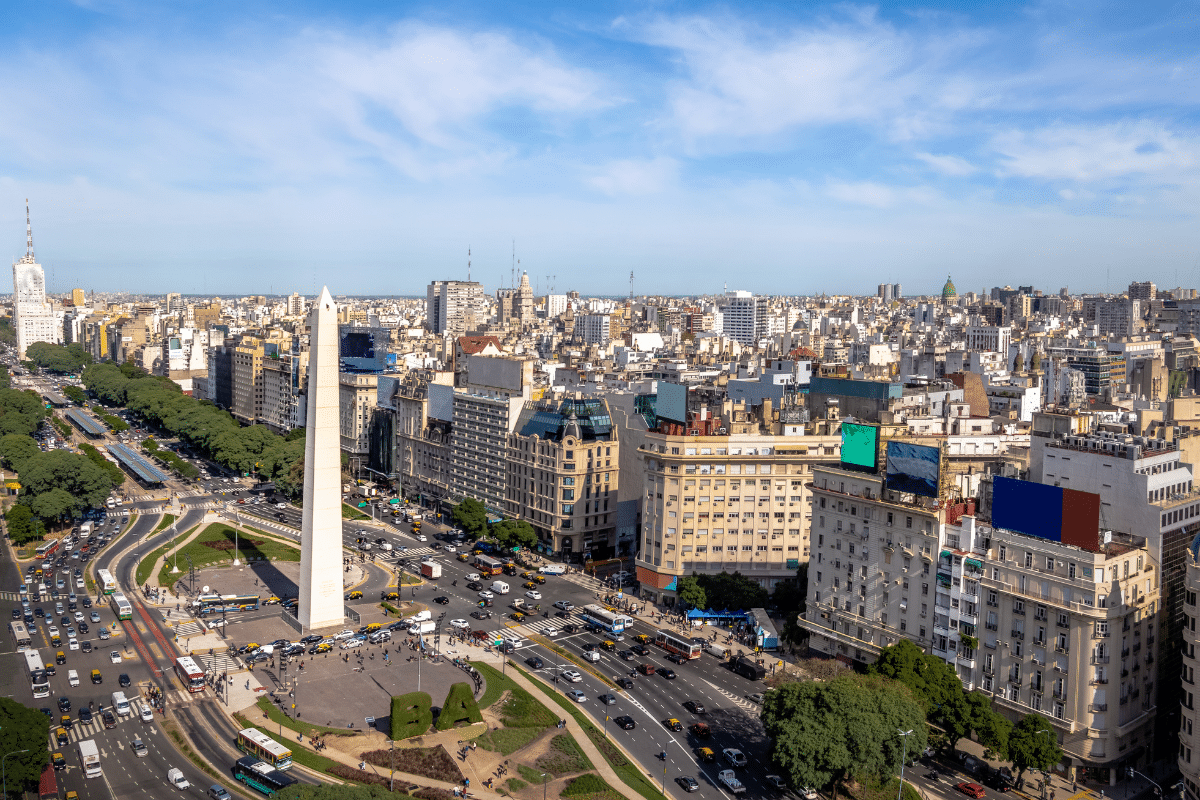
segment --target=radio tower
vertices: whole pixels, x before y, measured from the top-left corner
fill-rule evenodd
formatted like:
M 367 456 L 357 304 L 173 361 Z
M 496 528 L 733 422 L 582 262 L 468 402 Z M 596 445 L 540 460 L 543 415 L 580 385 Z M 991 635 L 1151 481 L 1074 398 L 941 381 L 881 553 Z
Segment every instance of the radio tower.
M 629 299 L 631 306 L 633 301 L 634 289 L 634 273 L 632 270 L 629 277 L 630 285 L 630 292 Z
M 468 252 L 468 282 L 472 281 L 471 280 L 471 251 L 469 247 Z
M 26 198 L 27 224 L 27 251 L 24 257 L 17 263 L 24 263 L 31 264 L 36 263 L 33 246 L 31 223 L 29 202 Z

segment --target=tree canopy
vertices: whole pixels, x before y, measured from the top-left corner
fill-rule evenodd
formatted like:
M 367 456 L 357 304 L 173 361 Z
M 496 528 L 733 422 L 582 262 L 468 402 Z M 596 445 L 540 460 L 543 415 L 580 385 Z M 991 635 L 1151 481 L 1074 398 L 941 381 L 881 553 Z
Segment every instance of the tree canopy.
M 35 499 L 56 489 L 70 496 L 71 511 L 78 512 L 90 507 L 98 508 L 103 506 L 112 489 L 112 481 L 107 472 L 92 462 L 88 457 L 63 450 L 53 450 L 48 452 L 39 452 L 26 459 L 18 473 L 22 486 L 21 495 L 35 512 L 44 519 L 49 519 L 39 512 Z
M 706 574 L 697 576 L 698 583 L 705 591 L 708 608 L 738 610 L 765 607 L 768 599 L 768 591 L 760 584 L 736 571 L 732 573 Z
M 11 433 L 0 437 L 0 457 L 9 468 L 19 472 L 22 464 L 29 458 L 41 451 L 33 437 L 23 434 Z
M 767 693 L 763 704 L 762 719 L 767 733 L 773 740 L 772 761 L 783 771 L 793 786 L 832 787 L 836 799 L 837 785 L 849 778 L 884 778 L 898 771 L 905 747 L 909 753 L 920 753 L 927 745 L 927 730 L 921 706 L 904 686 L 879 676 L 843 675 L 830 682 L 787 683 Z M 908 737 L 900 737 L 899 731 L 913 731 Z
M 11 753 L 4 762 L 6 782 L 10 790 L 20 786 L 29 789 L 36 788 L 41 772 L 49 762 L 49 753 L 46 746 L 49 730 L 49 718 L 36 709 L 27 707 L 9 698 L 0 698 L 0 746 L 4 753 Z M 28 752 L 14 752 L 23 750 Z
M 698 579 L 694 576 L 685 576 L 679 579 L 677 586 L 677 595 L 679 600 L 685 607 L 703 609 L 708 608 L 706 591 L 700 586 Z
M 1008 739 L 1008 758 L 1019 771 L 1019 777 L 1023 778 L 1025 771 L 1031 769 L 1047 771 L 1063 758 L 1063 752 L 1058 743 L 1057 735 L 1050 723 L 1041 715 L 1031 713 L 1022 718 L 1012 729 Z
M 524 520 L 506 519 L 491 526 L 491 534 L 502 548 L 509 550 L 514 547 L 520 547 L 526 549 L 531 549 L 537 545 L 537 537 L 536 533 L 530 524 Z
M 35 342 L 26 349 L 26 357 L 40 368 L 59 374 L 77 373 L 92 362 L 91 356 L 77 343 L 61 345 L 44 342 Z
M 481 502 L 472 498 L 465 498 L 462 502 L 455 506 L 451 515 L 452 521 L 464 531 L 468 536 L 477 539 L 485 535 L 488 529 L 486 508 Z
M 6 526 L 10 538 L 15 545 L 21 545 L 34 540 L 45 538 L 45 529 L 42 524 L 27 505 L 18 503 L 11 506 L 5 513 Z
M 6 388 L 0 390 L 0 436 L 12 433 L 28 435 L 37 430 L 46 413 L 42 400 L 35 392 Z
M 807 637 L 807 633 L 798 623 L 799 616 L 805 612 L 808 583 L 808 563 L 801 563 L 794 579 L 783 580 L 777 583 L 771 595 L 771 602 L 786 621 L 781 634 L 783 639 L 793 644 L 799 644 Z

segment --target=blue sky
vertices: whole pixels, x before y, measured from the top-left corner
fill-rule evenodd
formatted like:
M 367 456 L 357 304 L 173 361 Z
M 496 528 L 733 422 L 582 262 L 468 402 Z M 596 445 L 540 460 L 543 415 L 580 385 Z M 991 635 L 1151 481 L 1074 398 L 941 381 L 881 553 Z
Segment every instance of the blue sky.
M 960 291 L 1029 283 L 1048 291 L 1119 291 L 1133 279 L 1200 288 L 1200 109 L 1198 3 L 1104 2 L 811 4 L 258 2 L 174 3 L 82 0 L 25 4 L 1 27 L 0 228 L 13 258 L 24 252 L 24 197 L 33 205 L 35 248 L 52 288 L 219 294 L 312 292 L 325 283 L 336 293 L 421 294 L 430 279 L 465 277 L 468 247 L 475 277 L 490 290 L 509 280 L 513 249 L 538 288 L 622 295 L 633 271 L 637 293 L 691 294 L 742 288 L 769 294 L 873 292 L 876 284 L 901 282 L 906 293 L 936 292 L 950 272 Z

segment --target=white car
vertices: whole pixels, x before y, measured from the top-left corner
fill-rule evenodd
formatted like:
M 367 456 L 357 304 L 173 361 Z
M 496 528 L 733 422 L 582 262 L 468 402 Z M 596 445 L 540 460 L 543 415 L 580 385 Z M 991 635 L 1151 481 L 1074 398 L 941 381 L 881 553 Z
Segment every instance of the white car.
M 151 723 L 153 720 L 153 711 L 149 705 L 142 705 L 140 712 L 140 718 L 143 723 Z
M 351 649 L 363 646 L 366 642 L 365 640 L 356 638 L 343 641 L 340 646 L 340 649 L 344 650 Z
M 76 622 L 83 622 L 85 619 L 83 613 L 80 611 L 75 611 L 73 617 Z
M 467 630 L 471 627 L 469 622 L 463 619 L 455 619 L 450 621 L 449 625 L 453 628 Z
M 561 673 L 561 677 L 573 683 L 582 681 L 582 675 L 580 672 L 573 670 L 566 670 Z
M 345 629 L 333 637 L 333 641 L 338 641 L 349 638 L 355 635 L 354 631 L 350 629 Z
M 469 573 L 464 577 L 468 581 L 479 581 L 482 577 L 477 573 L 471 572 L 473 573 Z
M 416 537 L 417 540 L 421 542 L 427 542 L 428 540 L 427 536 L 423 534 L 418 534 Z
M 217 628 L 225 626 L 226 620 L 218 618 L 217 619 L 207 622 L 207 625 L 211 628 Z
M 566 693 L 566 695 L 578 703 L 584 703 L 587 699 L 583 692 L 579 690 L 571 690 Z
M 569 601 L 562 600 L 554 602 L 553 606 L 558 609 L 565 611 L 570 611 L 574 609 L 574 604 Z
M 531 599 L 538 600 L 542 599 L 542 596 L 540 592 L 536 590 L 528 590 L 525 594 L 526 597 Z
M 280 509 L 284 509 L 287 508 L 287 503 L 283 502 L 280 502 L 276 504 L 276 508 Z
M 47 632 L 49 636 L 59 636 L 60 632 L 56 625 L 51 625 L 47 627 Z
M 79 642 L 76 638 L 72 637 L 68 639 L 69 650 L 77 650 L 81 647 Z
M 542 635 L 549 637 L 554 637 L 559 635 L 560 631 L 556 628 L 550 627 L 551 628 L 546 628 L 541 631 Z
M 122 663 L 122 658 L 120 652 L 115 650 L 110 652 L 110 659 L 111 663 L 116 664 Z
M 182 790 L 190 788 L 190 783 L 179 769 L 175 768 L 168 769 L 167 778 L 169 783 L 176 789 Z
M 495 595 L 490 591 L 484 590 L 477 593 L 480 598 L 489 600 L 494 599 Z

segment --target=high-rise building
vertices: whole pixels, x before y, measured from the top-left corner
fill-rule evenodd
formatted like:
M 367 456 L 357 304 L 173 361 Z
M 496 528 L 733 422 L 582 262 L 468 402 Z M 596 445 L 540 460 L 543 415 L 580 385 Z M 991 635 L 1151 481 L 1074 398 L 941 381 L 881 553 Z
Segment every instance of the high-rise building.
M 1156 285 L 1152 282 L 1131 282 L 1128 291 L 1128 296 L 1130 300 L 1152 301 L 1156 299 Z
M 180 293 L 173 292 L 167 294 L 165 302 L 168 313 L 177 314 L 186 311 L 186 306 Z
M 287 316 L 301 316 L 305 313 L 306 307 L 306 302 L 305 298 L 297 293 L 294 293 L 287 298 Z
M 559 295 L 551 294 L 547 295 L 546 306 L 546 315 L 548 319 L 553 319 L 559 316 L 565 312 L 567 307 L 567 299 L 566 295 Z
M 1007 355 L 1011 341 L 1011 326 L 979 326 L 973 325 L 966 328 L 966 349 L 970 351 L 987 351 L 996 352 Z
M 427 326 L 432 333 L 439 335 L 447 334 L 460 335 L 478 326 L 483 320 L 486 304 L 482 284 L 471 281 L 435 281 L 430 283 L 427 289 Z
M 50 304 L 46 302 L 45 279 L 44 270 L 34 257 L 29 207 L 27 199 L 27 253 L 13 264 L 14 292 L 13 296 L 14 324 L 18 357 L 23 358 L 29 345 L 39 341 L 57 344 L 62 342 L 62 329 Z
M 1095 305 L 1095 322 L 1101 335 L 1119 337 L 1132 335 L 1142 318 L 1143 301 L 1138 299 L 1128 299 L 1120 297 L 1100 299 Z
M 611 316 L 607 314 L 587 314 L 576 318 L 575 329 L 576 333 L 580 335 L 584 342 L 589 344 L 606 345 L 611 337 Z
M 726 293 L 723 299 L 723 334 L 743 344 L 752 345 L 768 333 L 768 299 L 745 291 L 732 291 Z
M 72 288 L 72 305 L 78 308 L 81 308 L 86 305 L 86 296 L 85 291 L 81 288 Z
M 1175 646 L 1182 652 L 1181 682 L 1183 691 L 1180 706 L 1181 719 L 1179 727 L 1180 745 L 1177 756 L 1177 766 L 1183 776 L 1185 800 L 1200 800 L 1200 705 L 1195 690 L 1196 675 L 1200 668 L 1196 653 L 1200 647 L 1200 636 L 1195 621 L 1200 614 L 1198 603 L 1200 596 L 1200 554 L 1195 545 L 1188 548 L 1186 555 L 1186 579 L 1184 584 L 1182 641 Z
M 372 411 L 375 406 L 378 393 L 378 374 L 341 372 L 339 376 L 339 417 L 342 451 L 349 456 L 352 474 L 357 474 L 368 453 L 368 434 Z
M 901 288 L 901 284 L 879 284 L 877 291 L 879 298 L 885 302 L 890 302 L 902 299 Z
M 262 416 L 263 404 L 263 366 L 265 351 L 263 342 L 248 336 L 242 343 L 233 348 L 232 369 L 232 402 L 231 411 L 234 417 L 250 425 Z

